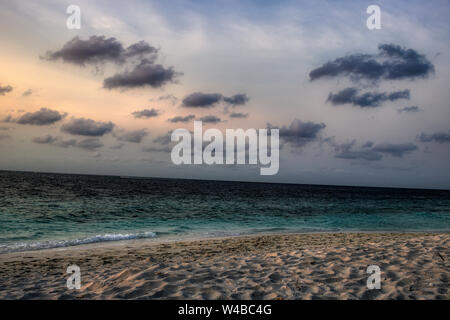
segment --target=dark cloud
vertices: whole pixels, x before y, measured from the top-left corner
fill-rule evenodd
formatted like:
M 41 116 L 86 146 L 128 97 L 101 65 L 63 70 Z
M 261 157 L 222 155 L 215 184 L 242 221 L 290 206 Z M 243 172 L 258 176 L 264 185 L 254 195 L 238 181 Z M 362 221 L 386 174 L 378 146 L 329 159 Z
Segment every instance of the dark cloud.
M 143 148 L 142 151 L 147 152 L 159 152 L 170 153 L 172 149 L 171 148 L 166 146 L 167 147 L 151 147 Z
M 245 104 L 250 100 L 246 94 L 237 94 L 230 97 L 226 97 L 219 93 L 209 93 L 195 92 L 183 98 L 182 105 L 185 107 L 204 108 L 208 108 L 215 107 L 218 102 L 223 102 L 232 107 Z
M 243 105 L 247 103 L 249 101 L 249 97 L 245 94 L 237 94 L 231 97 L 225 97 L 223 98 L 224 102 L 229 104 L 233 106 Z
M 344 89 L 337 93 L 336 94 L 330 93 L 327 99 L 327 102 L 331 102 L 333 105 L 337 105 L 353 103 L 353 98 L 357 95 L 358 89 L 356 88 L 350 87 Z
M 419 112 L 422 110 L 417 106 L 409 106 L 399 109 L 398 110 L 399 113 L 414 113 Z
M 212 115 L 209 115 L 202 117 L 199 119 L 205 123 L 217 123 L 221 122 L 221 119 L 216 116 Z
M 40 144 L 46 144 L 53 145 L 58 147 L 65 148 L 71 147 L 77 145 L 77 141 L 74 139 L 65 140 L 60 137 L 56 137 L 51 135 L 45 135 L 47 136 L 40 137 L 36 137 L 32 139 L 32 142 Z
M 410 99 L 410 90 L 404 90 L 390 93 L 368 92 L 358 96 L 355 96 L 352 102 L 354 105 L 362 107 L 376 107 L 380 106 L 383 102 L 388 101 L 394 101 L 400 99 Z
M 387 154 L 394 157 L 401 157 L 414 151 L 418 149 L 416 145 L 412 143 L 398 144 L 390 144 L 390 143 L 374 145 L 374 143 L 370 141 L 366 142 L 361 146 L 357 146 L 356 140 L 341 144 L 331 143 L 335 150 L 335 157 L 338 158 L 356 160 L 378 161 L 383 158 L 383 154 Z
M 217 93 L 207 93 L 195 92 L 185 97 L 182 102 L 183 106 L 187 107 L 204 108 L 209 108 L 213 107 L 217 103 L 221 101 L 223 97 L 221 94 Z
M 13 87 L 9 86 L 11 85 L 3 86 L 0 85 L 0 95 L 3 95 L 1 96 L 5 95 L 5 94 L 10 92 L 13 91 Z
M 392 44 L 383 44 L 379 46 L 380 55 L 393 59 L 384 63 L 386 67 L 386 79 L 409 79 L 417 77 L 425 77 L 434 71 L 434 67 L 432 63 L 426 59 L 425 55 L 420 55 L 416 50 L 403 48 L 401 46 Z
M 125 144 L 123 143 L 118 143 L 118 144 L 111 146 L 110 149 L 119 150 L 123 148 L 124 145 L 125 147 Z
M 125 49 L 123 44 L 113 37 L 109 38 L 95 35 L 86 40 L 75 37 L 64 45 L 60 50 L 47 52 L 45 56 L 40 58 L 52 61 L 60 59 L 65 62 L 83 66 L 90 64 L 98 67 L 98 65 L 107 62 L 111 62 L 117 65 L 121 65 L 125 64 L 131 67 L 131 71 L 128 70 L 103 79 L 103 87 L 108 89 L 121 88 L 132 88 L 150 86 L 154 88 L 158 88 L 169 82 L 174 82 L 176 77 L 182 74 L 174 71 L 172 67 L 166 68 L 155 62 L 158 57 L 158 49 L 143 41 L 132 44 Z
M 126 57 L 145 56 L 153 56 L 156 60 L 156 54 L 158 53 L 158 49 L 149 45 L 149 44 L 144 41 L 140 41 L 129 46 L 125 51 L 123 55 Z
M 235 95 L 230 97 L 226 97 L 219 93 L 210 93 L 194 92 L 184 98 L 182 104 L 184 107 L 199 108 L 211 108 L 216 106 L 218 102 L 223 102 L 232 107 L 246 104 L 250 99 L 246 94 L 242 93 L 235 94 Z
M 111 122 L 101 122 L 95 121 L 91 119 L 79 118 L 73 118 L 68 123 L 64 124 L 61 128 L 62 131 L 75 135 L 94 136 L 102 136 L 107 133 L 111 132 L 115 125 Z
M 301 147 L 317 139 L 321 130 L 322 130 L 327 126 L 323 123 L 304 122 L 295 118 L 288 127 L 286 126 L 279 128 L 279 135 L 280 139 L 284 142 L 289 143 L 293 146 L 297 147 Z M 274 127 L 268 124 L 268 129 L 277 129 L 277 127 Z
M 96 150 L 102 147 L 103 147 L 103 145 L 98 138 L 87 138 L 76 143 L 76 147 L 87 150 L 92 151 Z
M 349 87 L 349 88 L 344 89 L 337 93 L 336 94 L 330 93 L 327 99 L 327 102 L 331 102 L 333 105 L 352 104 L 363 108 L 366 107 L 378 107 L 387 101 L 394 101 L 400 99 L 410 99 L 410 91 L 408 90 L 397 91 L 389 93 L 368 92 L 358 95 L 358 88 Z
M 147 131 L 144 129 L 139 129 L 141 130 L 124 131 L 120 133 L 117 135 L 117 139 L 120 141 L 136 143 L 140 143 L 144 137 L 148 135 Z
M 22 93 L 22 97 L 26 97 L 30 96 L 33 92 L 31 89 L 28 89 Z
M 158 88 L 170 82 L 175 82 L 175 78 L 182 74 L 174 71 L 173 67 L 166 68 L 159 64 L 154 64 L 153 61 L 144 59 L 130 71 L 126 71 L 122 73 L 118 73 L 111 77 L 104 79 L 103 87 L 107 89 L 124 88 L 132 88 L 148 86 L 155 88 Z
M 14 122 L 14 120 L 12 116 L 13 115 L 8 115 L 4 117 L 1 122 L 10 123 Z
M 132 115 L 136 118 L 147 118 L 156 117 L 159 115 L 159 111 L 153 108 L 151 109 L 146 109 L 139 111 L 133 112 Z
M 228 116 L 231 118 L 246 118 L 250 115 L 247 113 L 232 113 Z
M 385 143 L 387 144 L 382 144 L 376 145 L 371 149 L 376 152 L 377 152 L 390 154 L 391 156 L 398 157 L 403 157 L 403 155 L 410 153 L 413 151 L 417 150 L 418 148 L 415 144 L 411 143 L 399 144 L 395 144 Z
M 166 94 L 168 95 L 161 96 L 155 99 L 150 99 L 150 101 L 168 101 L 173 105 L 178 101 L 178 98 L 172 94 Z
M 418 139 L 422 142 L 434 142 L 442 144 L 443 143 L 450 143 L 450 130 L 447 132 L 436 132 L 431 134 L 421 133 L 422 134 L 418 136 Z
M 387 95 L 387 99 L 390 101 L 394 101 L 400 99 L 409 99 L 410 97 L 410 91 L 407 89 L 405 89 L 405 90 L 393 92 Z
M 382 159 L 382 154 L 378 152 L 373 151 L 371 148 L 374 143 L 368 143 L 364 144 L 361 148 L 355 148 L 356 141 L 354 139 L 353 141 L 334 146 L 335 148 L 335 158 L 350 159 L 354 160 L 359 159 L 370 161 L 377 161 Z
M 104 36 L 97 36 L 95 35 L 86 40 L 83 40 L 78 37 L 75 37 L 64 45 L 60 50 L 54 51 L 48 51 L 42 58 L 46 60 L 52 61 L 60 59 L 65 62 L 83 66 L 87 64 L 97 64 L 107 62 L 111 62 L 121 64 L 126 62 L 127 58 L 139 56 L 147 56 L 148 59 L 155 59 L 158 50 L 147 43 L 143 41 L 138 42 L 131 45 L 125 50 L 123 44 L 113 37 L 107 38 Z
M 64 113 L 60 113 L 57 111 L 46 108 L 42 108 L 35 112 L 28 112 L 24 114 L 15 121 L 16 123 L 21 124 L 39 125 L 40 126 L 45 125 L 49 125 L 61 120 L 68 114 Z M 9 117 L 9 122 L 13 122 L 12 117 Z
M 195 115 L 191 115 L 193 114 L 185 116 L 178 116 L 168 119 L 168 121 L 173 123 L 182 122 L 188 122 L 194 119 L 195 119 Z
M 69 139 L 65 140 L 61 139 L 52 144 L 62 148 L 66 148 L 70 147 L 77 146 L 77 141 L 74 139 Z
M 118 63 L 123 63 L 125 50 L 122 44 L 113 37 L 107 38 L 104 36 L 98 36 L 94 35 L 87 40 L 82 40 L 77 36 L 63 45 L 62 49 L 55 51 L 48 51 L 44 57 L 41 58 L 51 61 L 61 59 L 65 62 L 83 66 L 87 64 L 95 64 L 108 61 Z
M 361 146 L 364 148 L 370 148 L 375 144 L 371 141 L 368 141 Z
M 172 141 L 171 142 L 171 137 L 172 131 L 168 131 L 168 133 L 163 135 L 161 135 L 157 137 L 152 141 L 155 143 L 157 143 L 163 145 L 169 145 Z
M 434 72 L 434 66 L 425 56 L 412 49 L 408 49 L 392 44 L 382 44 L 378 46 L 379 54 L 357 54 L 341 57 L 326 63 L 320 67 L 311 71 L 309 75 L 311 81 L 326 77 L 348 76 L 353 80 L 359 80 L 363 79 L 367 80 L 376 81 L 384 79 L 387 80 L 413 79 L 427 76 Z
M 32 139 L 32 142 L 40 144 L 47 144 L 59 147 L 61 148 L 76 147 L 86 150 L 93 151 L 103 147 L 103 145 L 98 138 L 90 138 L 79 141 L 74 139 L 70 139 L 64 140 L 63 138 L 50 135 L 47 135 L 42 137 L 36 137 Z
M 40 144 L 51 144 L 57 141 L 59 139 L 56 137 L 51 136 L 53 135 L 45 135 L 47 136 L 40 137 L 36 137 L 32 139 L 32 142 Z

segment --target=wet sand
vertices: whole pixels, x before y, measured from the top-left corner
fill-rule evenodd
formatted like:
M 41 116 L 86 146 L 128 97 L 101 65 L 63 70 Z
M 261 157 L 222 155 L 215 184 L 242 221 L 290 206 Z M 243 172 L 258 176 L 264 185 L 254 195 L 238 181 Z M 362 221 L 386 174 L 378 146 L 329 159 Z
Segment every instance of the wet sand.
M 310 234 L 263 235 L 162 243 L 143 240 L 130 241 L 37 251 L 4 254 L 0 255 L 0 299 L 7 299 L 449 299 L 450 275 L 450 233 L 323 233 Z M 81 290 L 69 290 L 66 286 L 66 268 L 74 263 L 81 268 Z M 366 283 L 369 276 L 366 271 L 369 265 L 379 265 L 381 272 L 381 289 L 368 290 Z

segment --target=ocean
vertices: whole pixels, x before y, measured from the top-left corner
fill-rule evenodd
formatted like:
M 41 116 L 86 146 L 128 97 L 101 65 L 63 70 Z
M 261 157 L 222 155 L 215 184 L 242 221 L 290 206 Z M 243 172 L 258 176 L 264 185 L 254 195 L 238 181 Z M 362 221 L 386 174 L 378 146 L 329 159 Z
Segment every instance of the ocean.
M 89 243 L 133 239 L 153 239 L 157 241 L 266 233 L 297 232 L 385 231 L 450 231 L 450 190 L 432 190 L 280 184 L 125 177 L 0 171 L 0 253 L 70 246 Z

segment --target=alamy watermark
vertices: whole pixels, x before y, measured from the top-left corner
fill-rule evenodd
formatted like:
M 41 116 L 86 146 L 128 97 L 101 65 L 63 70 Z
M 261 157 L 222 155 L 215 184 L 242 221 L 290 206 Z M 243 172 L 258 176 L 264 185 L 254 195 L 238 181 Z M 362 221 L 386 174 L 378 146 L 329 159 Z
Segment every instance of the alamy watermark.
M 171 154 L 171 160 L 175 165 L 188 164 L 200 165 L 205 164 L 210 165 L 214 164 L 221 165 L 244 164 L 261 165 L 260 172 L 261 175 L 274 175 L 278 173 L 279 169 L 279 129 L 248 129 L 244 131 L 243 129 L 225 129 L 225 141 L 221 130 L 215 129 L 208 129 L 203 133 L 202 121 L 194 121 L 194 129 L 193 133 L 186 129 L 177 129 L 172 132 L 171 137 L 171 142 L 178 142 L 173 148 Z
M 369 5 L 366 10 L 366 13 L 370 15 L 366 21 L 366 25 L 369 30 L 377 30 L 381 29 L 381 8 L 377 5 Z M 66 13 L 70 15 L 66 20 L 66 24 L 67 28 L 71 30 L 76 29 L 81 29 L 81 10 L 79 6 L 71 4 L 66 8 Z
M 67 267 L 66 273 L 70 275 L 67 280 L 66 285 L 69 290 L 77 289 L 77 290 L 81 289 L 81 274 L 80 267 L 76 265 L 71 265 Z
M 81 10 L 79 6 L 77 5 L 69 5 L 66 10 L 66 13 L 71 15 L 66 19 L 66 24 L 67 28 L 71 30 L 76 29 L 81 29 Z
M 369 265 L 367 268 L 366 272 L 370 275 L 367 280 L 367 288 L 370 290 L 377 289 L 381 289 L 381 271 L 379 266 L 375 265 Z
M 367 7 L 366 13 L 371 15 L 366 19 L 366 25 L 369 30 L 377 30 L 381 29 L 381 10 L 379 6 L 377 5 L 371 5 Z

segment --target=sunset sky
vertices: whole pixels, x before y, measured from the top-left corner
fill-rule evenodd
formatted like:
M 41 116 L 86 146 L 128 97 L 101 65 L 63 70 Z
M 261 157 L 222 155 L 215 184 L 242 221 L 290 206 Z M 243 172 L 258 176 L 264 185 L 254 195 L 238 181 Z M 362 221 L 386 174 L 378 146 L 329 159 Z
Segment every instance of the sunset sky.
M 16 170 L 137 176 L 324 184 L 434 188 L 450 188 L 450 58 L 450 3 L 444 1 L 190 1 L 75 1 L 1 1 L 0 9 L 0 170 Z M 193 130 L 193 120 L 203 120 L 205 128 L 280 128 L 280 170 L 276 176 L 259 176 L 259 166 L 174 166 L 170 159 L 169 131 L 179 128 Z M 375 3 L 381 7 L 381 30 L 368 30 L 366 7 Z M 66 8 L 73 3 L 81 8 L 81 30 L 68 30 Z

